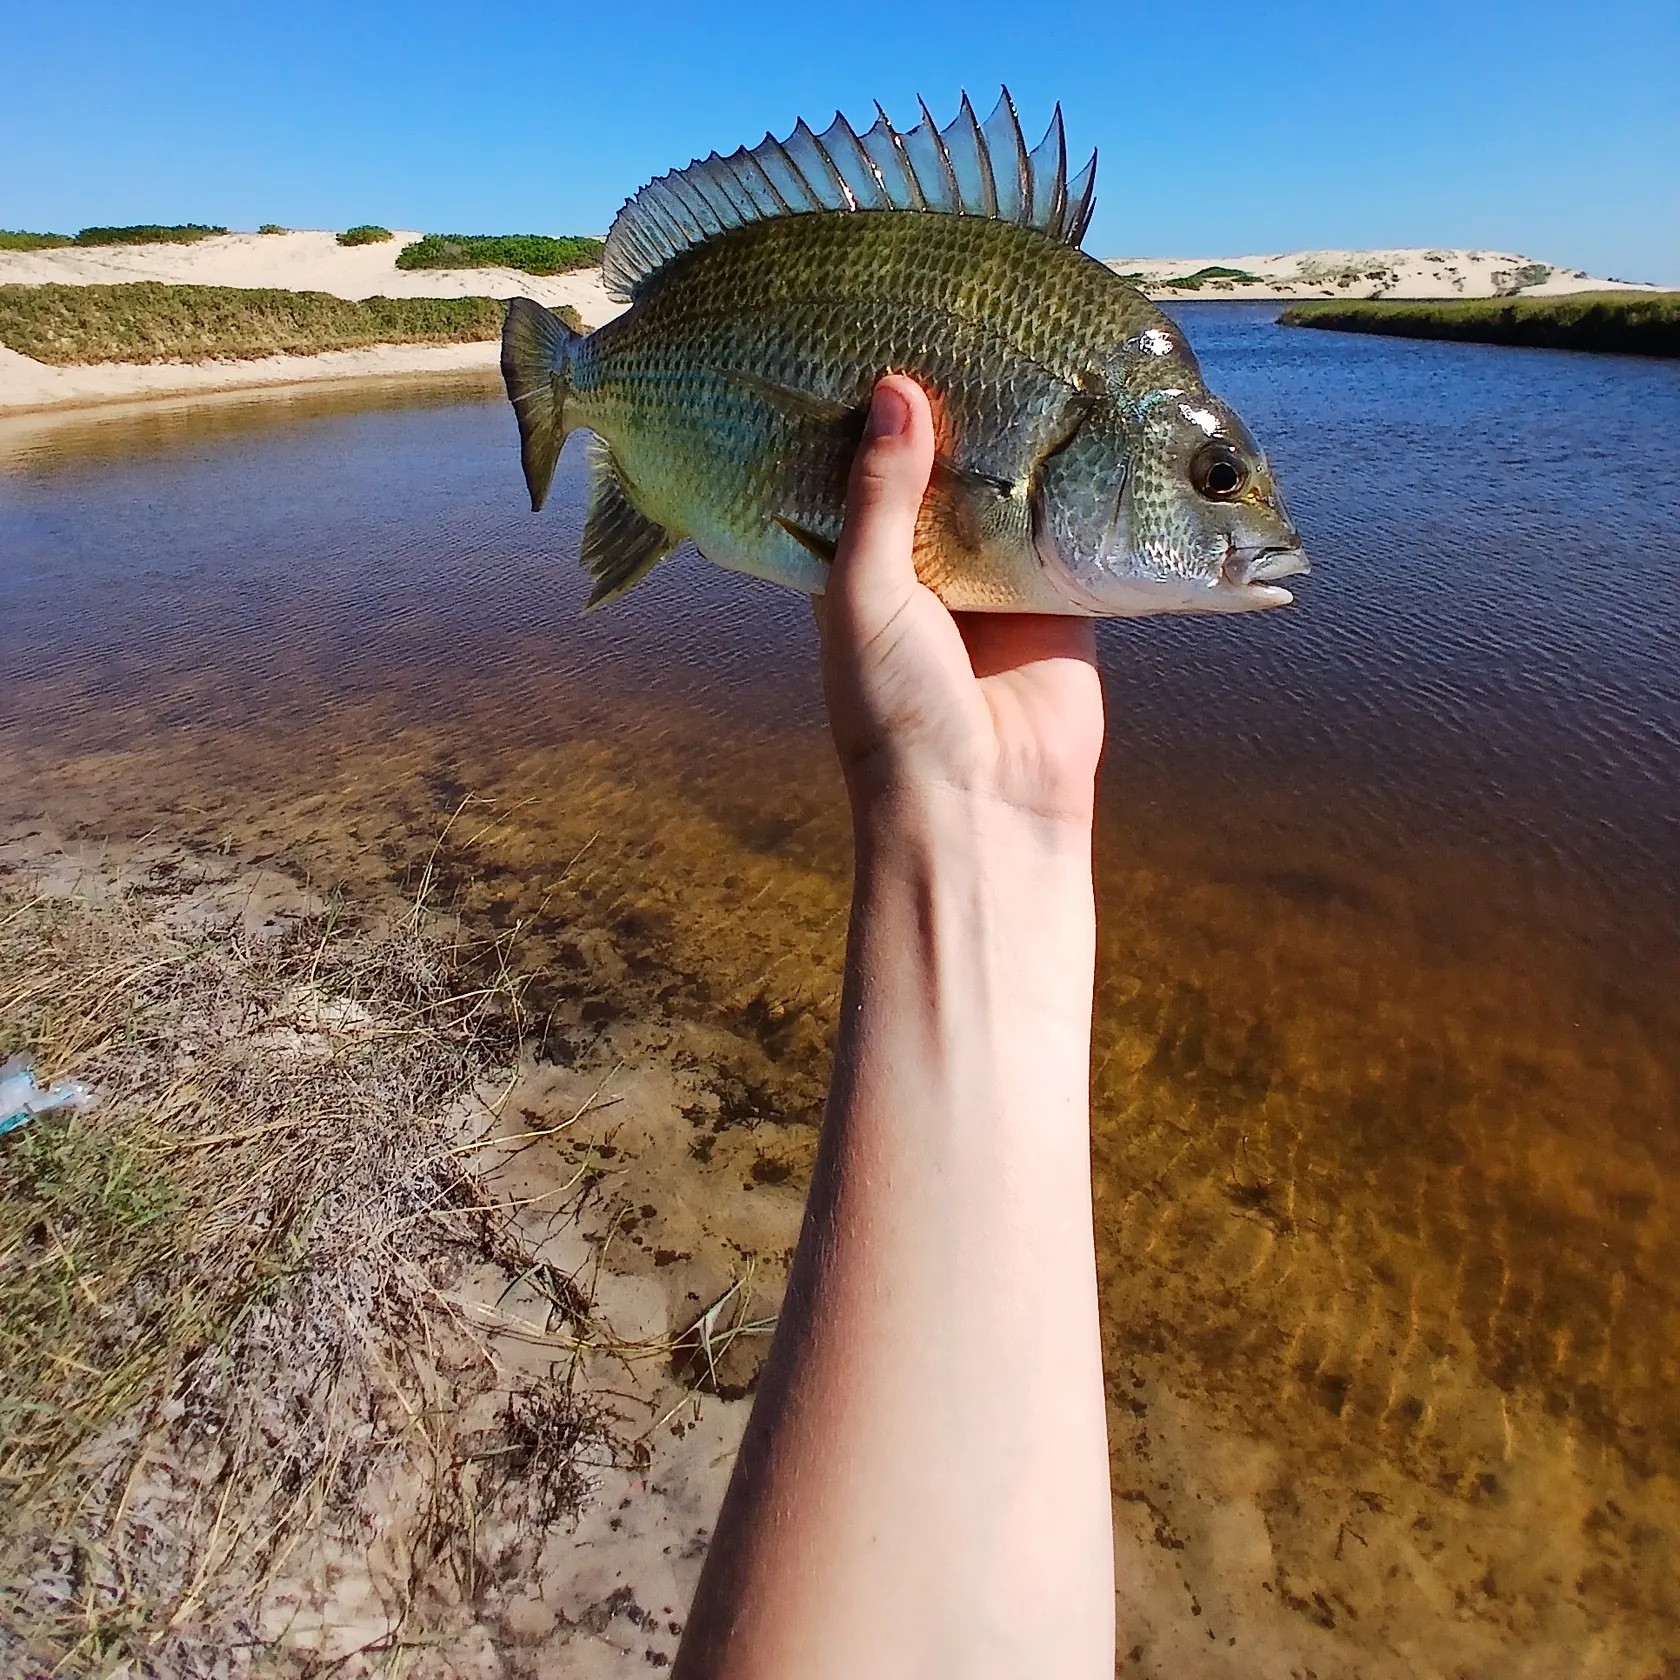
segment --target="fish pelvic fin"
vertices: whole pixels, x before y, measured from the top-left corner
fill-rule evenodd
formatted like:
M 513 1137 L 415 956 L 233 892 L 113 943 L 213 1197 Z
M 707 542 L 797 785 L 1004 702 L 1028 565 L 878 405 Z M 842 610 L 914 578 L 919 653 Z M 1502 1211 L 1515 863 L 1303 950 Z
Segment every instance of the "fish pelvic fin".
M 592 611 L 623 596 L 676 547 L 680 539 L 639 511 L 632 503 L 624 475 L 610 448 L 597 438 L 592 453 L 592 494 L 581 545 L 581 561 L 594 583 L 585 611 Z
M 557 315 L 529 298 L 515 297 L 509 301 L 502 337 L 501 372 L 518 421 L 523 469 L 534 512 L 544 505 L 567 431 L 565 400 L 569 386 L 572 348 L 582 337 Z
M 777 516 L 774 522 L 798 542 L 816 559 L 825 566 L 833 564 L 837 552 L 836 544 L 832 540 L 789 519 Z

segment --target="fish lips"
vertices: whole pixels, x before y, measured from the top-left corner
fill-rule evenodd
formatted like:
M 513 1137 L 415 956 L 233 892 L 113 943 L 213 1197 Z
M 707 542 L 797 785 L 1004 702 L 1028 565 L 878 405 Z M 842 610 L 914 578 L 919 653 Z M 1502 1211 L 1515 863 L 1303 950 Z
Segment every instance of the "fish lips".
M 1283 578 L 1308 574 L 1312 568 L 1304 549 L 1298 544 L 1242 547 L 1232 544 L 1222 565 L 1220 582 L 1236 587 L 1273 583 Z

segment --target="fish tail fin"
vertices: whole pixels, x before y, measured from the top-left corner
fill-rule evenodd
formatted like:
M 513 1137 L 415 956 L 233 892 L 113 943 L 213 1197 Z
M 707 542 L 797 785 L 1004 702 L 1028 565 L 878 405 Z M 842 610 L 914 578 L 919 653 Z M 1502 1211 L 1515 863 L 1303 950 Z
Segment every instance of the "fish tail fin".
M 565 415 L 572 351 L 582 336 L 557 315 L 529 298 L 515 297 L 509 301 L 502 338 L 501 370 L 518 422 L 524 473 L 534 512 L 544 505 L 568 428 Z

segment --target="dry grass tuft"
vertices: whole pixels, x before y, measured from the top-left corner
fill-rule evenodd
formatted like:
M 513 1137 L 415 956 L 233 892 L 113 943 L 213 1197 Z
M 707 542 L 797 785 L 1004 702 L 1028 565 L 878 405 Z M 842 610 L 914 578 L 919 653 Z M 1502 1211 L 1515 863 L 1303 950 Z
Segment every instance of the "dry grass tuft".
M 0 1143 L 0 1671 L 184 1674 L 307 1671 L 255 1610 L 298 1546 L 332 1532 L 351 1550 L 369 1545 L 368 1489 L 402 1470 L 422 1506 L 404 1601 L 387 1606 L 379 1646 L 396 1652 L 425 1607 L 420 1577 L 443 1556 L 470 1597 L 480 1508 L 539 1529 L 579 1510 L 596 1466 L 620 1451 L 609 1416 L 577 1391 L 574 1366 L 511 1394 L 493 1427 L 465 1430 L 465 1401 L 495 1385 L 495 1364 L 445 1292 L 471 1266 L 521 1280 L 539 1268 L 453 1141 L 447 1115 L 519 1054 L 520 984 L 490 963 L 491 983 L 462 984 L 460 974 L 487 968 L 420 912 L 388 924 L 361 923 L 333 904 L 258 924 L 167 868 L 122 890 L 58 894 L 0 877 L 0 1055 L 30 1049 L 43 1079 L 73 1073 L 98 1089 L 94 1110 L 41 1117 Z M 567 1279 L 554 1280 L 558 1308 L 576 1319 L 588 1310 Z

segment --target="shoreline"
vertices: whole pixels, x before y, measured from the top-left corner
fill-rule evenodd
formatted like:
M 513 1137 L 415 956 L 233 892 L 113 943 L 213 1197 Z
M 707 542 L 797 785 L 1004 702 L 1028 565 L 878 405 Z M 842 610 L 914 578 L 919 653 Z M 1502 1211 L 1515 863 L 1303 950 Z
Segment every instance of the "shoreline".
M 103 408 L 175 396 L 220 396 L 237 391 L 282 390 L 290 386 L 431 378 L 452 373 L 495 373 L 502 349 L 494 338 L 470 344 L 374 344 L 362 349 L 329 349 L 313 356 L 265 356 L 253 361 L 105 361 L 53 369 L 0 344 L 0 416 L 74 412 L 78 408 Z
M 398 230 L 388 243 L 345 248 L 329 232 L 235 233 L 183 245 L 139 245 L 0 253 L 0 285 L 91 285 L 139 281 L 319 291 L 346 298 L 527 296 L 551 308 L 569 304 L 592 330 L 625 307 L 607 294 L 598 268 L 540 277 L 511 269 L 399 270 L 395 258 L 419 234 Z M 1370 251 L 1330 250 L 1207 258 L 1115 257 L 1104 264 L 1134 281 L 1154 303 L 1275 302 L 1382 297 L 1418 301 L 1522 296 L 1555 298 L 1582 291 L 1656 292 L 1658 288 L 1602 279 L 1507 252 L 1421 248 Z M 360 379 L 390 379 L 494 369 L 500 348 L 489 340 L 473 344 L 395 345 L 243 361 L 47 366 L 0 344 L 0 415 L 62 410 L 142 400 Z
M 1312 302 L 1286 309 L 1278 320 L 1282 326 L 1424 340 L 1668 358 L 1680 357 L 1680 294 L 1581 293 L 1570 297 L 1475 300 L 1446 302 L 1372 301 Z
M 49 367 L 0 345 L 0 417 L 63 412 L 169 398 L 218 395 L 246 391 L 366 381 L 406 380 L 462 373 L 493 373 L 499 368 L 499 340 L 467 343 L 383 345 L 311 355 L 281 355 L 257 359 L 179 363 L 107 363 Z

